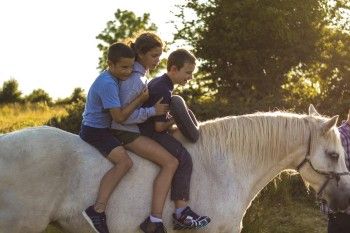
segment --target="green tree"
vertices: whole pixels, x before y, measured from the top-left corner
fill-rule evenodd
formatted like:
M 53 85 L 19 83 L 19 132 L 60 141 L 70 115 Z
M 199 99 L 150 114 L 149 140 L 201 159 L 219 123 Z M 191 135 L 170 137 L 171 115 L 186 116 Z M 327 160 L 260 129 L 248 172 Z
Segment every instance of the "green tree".
M 45 90 L 39 88 L 32 91 L 25 99 L 27 101 L 32 103 L 36 103 L 40 102 L 45 103 L 49 105 L 53 104 L 52 103 L 52 99 L 49 95 Z
M 83 102 L 87 101 L 86 100 L 86 96 L 83 89 L 79 87 L 77 88 L 75 88 L 70 96 L 63 99 L 58 99 L 56 102 L 56 104 L 61 105 L 65 105 L 74 103 L 82 101 Z
M 86 98 L 84 91 L 84 89 L 80 88 L 75 88 L 73 91 L 73 92 L 70 97 L 70 102 L 72 103 L 81 101 L 85 102 Z
M 246 0 L 212 0 L 206 3 L 196 0 L 189 0 L 182 7 L 178 15 L 182 21 L 183 26 L 179 26 L 175 39 L 181 39 L 187 41 L 193 48 L 195 54 L 202 62 L 198 69 L 201 74 L 202 87 L 210 88 L 220 102 L 232 103 L 237 108 L 236 113 L 259 110 L 270 110 L 272 106 L 289 106 L 293 105 L 285 102 L 291 98 L 286 98 L 290 93 L 283 87 L 291 80 L 288 76 L 290 71 L 306 64 L 315 64 L 321 52 L 319 43 L 323 38 L 325 28 L 329 27 L 334 21 L 331 13 L 334 13 L 336 8 L 330 6 L 328 0 L 294 1 L 284 0 L 280 1 Z M 187 10 L 192 10 L 198 15 L 197 19 L 187 19 L 186 14 Z
M 318 109 L 328 115 L 342 114 L 345 119 L 350 103 L 350 31 L 347 32 L 339 28 L 330 27 L 324 29 L 322 38 L 318 44 L 318 49 L 319 53 L 315 61 L 298 67 L 288 74 L 289 77 L 288 82 L 284 87 L 289 94 L 289 98 L 293 101 L 295 108 L 306 108 L 305 104 L 312 102 L 316 105 Z
M 0 103 L 8 103 L 21 102 L 21 94 L 22 94 L 18 89 L 18 85 L 19 87 L 17 80 L 13 79 L 11 79 L 9 80 L 4 82 L 0 92 Z
M 319 62 L 318 61 L 319 67 L 318 72 L 316 77 L 320 77 L 320 97 L 318 102 L 322 108 L 322 111 L 330 115 L 333 114 L 342 114 L 343 118 L 346 117 L 350 104 L 350 28 L 347 32 L 342 30 L 334 29 L 330 29 L 328 34 L 325 38 L 322 44 L 324 51 Z
M 98 44 L 98 48 L 101 52 L 101 57 L 99 58 L 99 62 L 98 69 L 101 70 L 105 69 L 107 67 L 107 63 L 106 59 L 108 48 L 112 43 L 120 41 L 124 41 L 131 38 L 135 37 L 139 33 L 143 31 L 156 31 L 157 29 L 155 24 L 149 22 L 150 16 L 147 12 L 141 17 L 136 16 L 133 12 L 125 10 L 118 9 L 114 15 L 115 19 L 107 22 L 107 26 L 96 38 L 102 42 Z

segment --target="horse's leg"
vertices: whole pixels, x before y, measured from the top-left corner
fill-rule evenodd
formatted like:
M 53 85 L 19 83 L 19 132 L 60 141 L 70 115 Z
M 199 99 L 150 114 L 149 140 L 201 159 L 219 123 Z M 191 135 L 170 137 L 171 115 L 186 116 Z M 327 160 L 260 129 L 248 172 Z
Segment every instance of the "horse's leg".
M 12 218 L 9 218 L 9 216 L 5 217 L 5 216 L 1 211 L 0 214 L 0 232 L 3 233 L 39 233 L 43 232 L 46 228 L 46 226 L 42 224 L 36 224 L 33 218 L 32 225 L 26 221 L 23 225 L 22 222 L 18 217 L 12 216 Z
M 3 233 L 19 233 L 19 228 L 18 219 L 16 215 L 16 208 L 8 199 L 10 198 L 4 198 L 6 197 L 5 192 L 0 192 L 0 232 Z
M 36 225 L 34 221 L 32 226 L 27 226 L 23 225 L 23 221 L 21 220 L 24 219 L 15 214 L 17 213 L 10 212 L 12 211 L 8 209 L 7 208 L 7 212 L 3 211 L 0 211 L 0 232 L 3 233 L 39 233 L 41 232 L 46 228 L 34 229 Z
M 46 228 L 49 222 L 49 218 L 43 218 L 41 212 L 33 212 L 33 206 L 28 207 L 28 206 L 24 204 L 20 204 L 24 200 L 19 199 L 14 192 L 2 192 L 0 195 L 0 233 L 39 233 L 43 232 Z

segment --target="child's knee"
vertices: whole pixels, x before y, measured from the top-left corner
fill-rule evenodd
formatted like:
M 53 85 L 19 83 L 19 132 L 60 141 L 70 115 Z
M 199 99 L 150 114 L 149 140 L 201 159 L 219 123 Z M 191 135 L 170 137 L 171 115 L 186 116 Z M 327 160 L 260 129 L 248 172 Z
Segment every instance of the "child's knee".
M 127 156 L 124 161 L 125 166 L 128 170 L 132 168 L 133 164 L 133 162 L 129 156 Z
M 127 153 L 126 150 L 124 150 L 121 155 L 119 160 L 118 165 L 123 167 L 128 170 L 132 168 L 133 164 L 133 162 Z
M 127 152 L 124 148 L 120 146 L 112 150 L 112 151 L 109 156 L 109 159 L 116 165 L 122 166 L 127 169 L 129 169 L 133 166 L 133 162 L 129 156 Z
M 176 157 L 170 157 L 172 158 L 168 160 L 170 161 L 166 164 L 175 171 L 178 167 L 179 166 L 179 162 L 178 159 L 174 158 Z

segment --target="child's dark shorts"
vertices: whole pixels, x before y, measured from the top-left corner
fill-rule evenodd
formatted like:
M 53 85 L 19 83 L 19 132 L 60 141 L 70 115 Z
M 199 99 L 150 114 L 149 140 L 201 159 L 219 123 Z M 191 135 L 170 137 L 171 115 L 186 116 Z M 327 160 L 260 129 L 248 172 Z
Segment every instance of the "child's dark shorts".
M 93 146 L 102 153 L 105 157 L 108 156 L 113 149 L 119 146 L 122 146 L 122 143 L 117 139 L 113 136 L 110 128 L 97 128 L 84 125 L 82 125 L 81 128 L 79 135 L 82 139 L 88 143 Z
M 112 135 L 116 138 L 124 145 L 126 145 L 132 142 L 138 138 L 141 134 L 139 133 L 133 132 L 122 130 L 115 129 L 111 129 Z

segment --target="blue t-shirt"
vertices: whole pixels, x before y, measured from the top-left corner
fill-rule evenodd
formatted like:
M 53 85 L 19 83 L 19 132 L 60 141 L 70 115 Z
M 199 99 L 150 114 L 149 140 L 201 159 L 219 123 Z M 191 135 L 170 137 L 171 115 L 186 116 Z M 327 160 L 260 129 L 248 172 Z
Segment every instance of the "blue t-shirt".
M 84 111 L 83 116 L 82 124 L 88 126 L 98 128 L 110 128 L 112 120 L 109 109 L 113 108 L 117 108 L 121 107 L 119 96 L 119 89 L 118 82 L 117 78 L 112 75 L 109 71 L 103 71 L 96 79 L 90 88 L 88 94 Z

